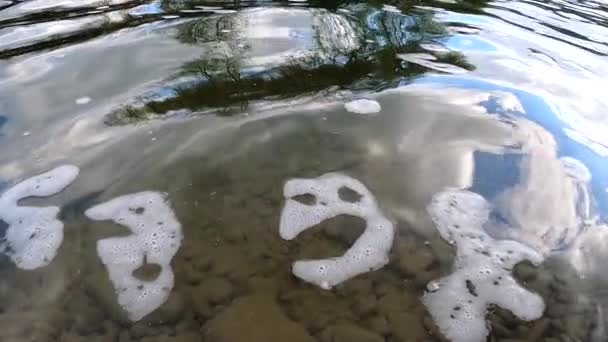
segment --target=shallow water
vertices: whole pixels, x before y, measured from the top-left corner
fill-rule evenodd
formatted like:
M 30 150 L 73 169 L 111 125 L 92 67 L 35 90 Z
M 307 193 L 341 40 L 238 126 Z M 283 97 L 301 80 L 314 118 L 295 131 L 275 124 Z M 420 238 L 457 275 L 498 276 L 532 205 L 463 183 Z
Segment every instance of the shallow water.
M 608 242 L 608 99 L 605 94 L 608 71 L 608 5 L 602 1 L 335 1 L 61 0 L 0 1 L 0 193 L 22 181 L 66 163 L 80 167 L 80 174 L 67 188 L 50 197 L 25 199 L 20 206 L 59 207 L 58 220 L 63 223 L 63 241 L 47 265 L 25 270 L 14 259 L 16 245 L 4 246 L 10 238 L 9 201 L 0 200 L 0 341 L 325 341 L 450 341 L 425 299 L 440 279 L 473 267 L 465 242 L 451 240 L 440 223 L 464 223 L 494 240 L 513 240 L 538 254 L 539 266 L 525 260 L 512 270 L 518 285 L 541 296 L 545 306 L 541 317 L 518 318 L 499 302 L 502 292 L 492 293 L 487 315 L 488 341 L 606 341 L 608 299 L 605 259 Z M 337 214 L 288 241 L 279 234 L 282 210 L 291 200 L 282 187 L 296 177 L 315 179 L 331 172 L 340 172 L 362 183 L 377 206 L 372 212 L 388 219 L 396 230 L 386 264 L 326 290 L 291 273 L 292 263 L 298 260 L 339 257 L 356 241 L 366 228 L 365 216 Z M 119 304 L 122 291 L 111 271 L 106 254 L 98 252 L 99 241 L 130 236 L 139 228 L 122 226 L 84 211 L 107 201 L 142 191 L 162 191 L 181 226 L 167 224 L 184 237 L 172 256 L 173 244 L 136 260 L 134 276 L 144 287 L 167 275 L 157 269 L 171 270 L 175 281 L 162 283 L 168 297 L 152 312 L 137 318 Z M 463 217 L 430 216 L 439 195 L 454 188 L 481 195 L 488 207 L 487 219 L 477 224 L 478 207 L 463 202 Z M 115 254 L 120 268 L 140 246 Z M 170 218 L 162 206 L 145 214 Z M 476 292 L 467 278 L 465 296 Z M 513 310 L 532 304 L 523 300 Z

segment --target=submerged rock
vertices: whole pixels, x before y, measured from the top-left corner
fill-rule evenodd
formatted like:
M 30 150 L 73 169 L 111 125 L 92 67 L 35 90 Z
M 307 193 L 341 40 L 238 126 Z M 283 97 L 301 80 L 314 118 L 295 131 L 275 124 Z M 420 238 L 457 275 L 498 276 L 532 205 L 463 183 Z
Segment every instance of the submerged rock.
M 52 341 L 58 336 L 65 325 L 66 320 L 66 316 L 63 312 L 53 309 L 44 309 L 14 313 L 10 313 L 0 314 L 0 341 Z
M 302 326 L 288 319 L 281 311 L 279 307 L 270 296 L 254 295 L 235 300 L 232 304 L 211 320 L 204 327 L 204 340 L 210 342 L 229 342 L 240 341 L 257 342 L 278 341 L 301 342 L 311 342 L 315 341 Z
M 126 313 L 116 300 L 116 294 L 112 284 L 107 276 L 107 273 L 101 271 L 90 275 L 85 278 L 85 288 L 87 293 L 104 312 L 114 321 L 124 324 L 128 324 L 130 321 Z
M 173 336 L 163 335 L 165 336 L 146 337 L 141 340 L 141 342 L 203 342 L 201 334 L 190 332 L 191 333 L 180 334 Z
M 353 324 L 342 324 L 340 325 L 332 326 L 325 329 L 322 334 L 322 341 L 325 342 L 383 342 L 384 338 L 376 333 L 369 331 Z
M 230 299 L 234 291 L 234 286 L 229 281 L 224 278 L 218 277 L 213 277 L 206 279 L 198 286 L 193 290 L 193 296 L 198 299 L 196 300 L 203 299 L 212 304 L 218 304 Z

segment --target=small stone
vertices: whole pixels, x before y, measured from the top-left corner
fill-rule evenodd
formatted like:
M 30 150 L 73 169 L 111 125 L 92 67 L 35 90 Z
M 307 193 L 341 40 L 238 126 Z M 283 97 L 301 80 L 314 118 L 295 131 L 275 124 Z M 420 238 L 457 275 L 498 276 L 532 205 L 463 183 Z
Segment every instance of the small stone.
M 165 302 L 158 308 L 147 316 L 142 319 L 143 323 L 156 324 L 174 324 L 181 319 L 185 306 L 185 302 L 181 294 L 177 291 L 173 290 Z
M 104 332 L 105 330 L 104 337 L 108 340 L 115 341 L 118 337 L 119 333 L 119 329 L 117 325 L 113 322 L 108 320 L 105 320 L 102 324 Z
M 278 294 L 279 290 L 279 286 L 276 281 L 276 279 L 267 278 L 261 277 L 253 277 L 249 279 L 247 286 L 250 292 L 254 293 L 258 293 L 262 292 L 270 295 L 274 295 Z
M 561 338 L 551 337 L 547 337 L 549 338 L 545 338 L 541 341 L 546 342 L 565 342 L 559 339 Z M 531 341 L 530 339 L 528 342 Z
M 538 272 L 536 267 L 529 262 L 525 261 L 515 266 L 513 270 L 513 273 L 517 279 L 526 282 L 530 282 L 536 279 Z
M 238 341 L 257 342 L 278 341 L 301 342 L 311 342 L 315 341 L 302 326 L 288 319 L 270 296 L 255 295 L 238 299 L 207 323 L 204 327 L 204 341 L 209 342 L 231 342 Z
M 0 314 L 0 341 L 13 341 L 20 337 L 27 337 L 27 341 L 49 341 L 54 339 L 64 327 L 67 317 L 62 311 L 43 309 L 23 312 L 11 313 L 6 313 Z
M 200 323 L 196 320 L 194 315 L 188 315 L 188 316 L 184 318 L 177 323 L 175 327 L 175 330 L 177 334 L 184 334 L 188 333 L 192 331 L 198 331 L 200 328 Z
M 367 322 L 368 327 L 373 331 L 383 336 L 387 336 L 390 332 L 390 328 L 388 324 L 388 322 L 384 316 L 374 316 L 370 318 L 369 318 Z
M 431 250 L 425 247 L 421 248 L 405 247 L 401 247 L 397 252 L 399 270 L 405 277 L 414 277 L 418 274 L 429 270 L 433 264 L 435 260 L 434 256 Z
M 583 315 L 568 315 L 562 319 L 563 325 L 562 323 L 562 328 L 564 332 L 572 336 L 583 336 L 588 328 L 588 323 Z
M 337 217 L 323 222 L 319 225 L 324 233 L 327 237 L 339 242 L 345 246 L 350 246 L 360 237 L 366 226 L 366 222 L 362 218 L 354 216 L 339 216 Z
M 422 321 L 418 315 L 408 312 L 394 312 L 387 316 L 392 335 L 396 337 L 397 341 L 405 342 L 412 341 L 424 340 L 428 339 L 428 335 Z
M 367 294 L 369 295 L 357 297 L 354 302 L 352 306 L 353 311 L 359 316 L 362 317 L 375 312 L 377 306 L 377 302 L 374 296 Z
M 496 319 L 501 321 L 501 324 L 504 324 L 508 329 L 515 328 L 518 324 L 519 320 L 511 311 L 504 309 L 500 307 L 495 307 L 492 316 L 496 316 Z
M 562 342 L 575 342 L 575 339 L 565 334 L 561 334 L 559 337 L 559 340 Z
M 124 330 L 122 331 L 121 331 L 118 338 L 118 342 L 131 342 L 132 340 L 128 330 Z
M 89 336 L 85 337 L 77 334 L 68 332 L 65 332 L 61 335 L 60 340 L 62 342 L 85 342 L 90 340 L 94 340 L 94 338 L 89 338 Z
M 87 277 L 85 280 L 85 284 L 86 292 L 111 319 L 124 325 L 127 325 L 131 323 L 125 310 L 119 305 L 115 291 L 106 273 L 101 271 Z
M 364 329 L 353 324 L 340 324 L 342 325 L 333 326 L 326 328 L 322 335 L 325 336 L 325 339 L 331 336 L 330 342 L 383 342 L 384 338 L 377 334 L 373 332 Z
M 423 271 L 417 274 L 416 275 L 414 279 L 414 285 L 419 289 L 426 289 L 428 284 L 441 277 L 441 275 L 439 271 L 435 269 L 433 270 L 427 271 Z
M 493 334 L 494 335 L 498 337 L 508 337 L 512 334 L 510 330 L 498 321 L 492 321 L 491 324 L 492 329 L 491 330 Z
M 201 283 L 203 281 L 204 277 L 203 273 L 202 273 L 195 269 L 192 265 L 189 264 L 182 269 L 183 272 L 180 272 L 185 280 L 189 285 L 197 285 Z
M 169 335 L 163 335 L 152 337 L 146 337 L 140 340 L 143 342 L 202 342 L 202 337 L 199 333 L 191 332 L 190 333 L 173 336 Z
M 541 337 L 542 337 L 549 326 L 550 322 L 548 319 L 540 319 L 532 324 L 532 326 L 528 332 L 528 335 L 526 336 L 529 341 L 539 341 Z
M 435 324 L 433 320 L 429 315 L 425 315 L 423 319 L 423 325 L 427 331 L 430 335 L 435 337 L 438 338 L 443 341 L 447 341 L 447 340 L 440 331 L 436 324 Z
M 104 320 L 104 313 L 98 309 L 97 305 L 96 305 L 85 295 L 81 293 L 74 296 L 70 301 L 66 309 L 70 316 L 73 317 L 73 328 L 79 335 L 89 335 L 101 329 L 100 323 Z
M 420 304 L 419 299 L 411 294 L 404 291 L 400 291 L 394 288 L 389 288 L 384 296 L 381 297 L 378 301 L 378 311 L 384 314 L 388 317 L 388 315 L 392 313 L 399 312 L 410 309 L 419 305 Z
M 246 236 L 245 232 L 241 226 L 228 226 L 230 227 L 225 227 L 223 230 L 223 235 L 226 240 L 227 241 L 233 243 L 241 242 L 241 241 L 245 240 Z
M 154 326 L 149 324 L 146 324 L 140 321 L 133 325 L 130 330 L 130 334 L 132 338 L 136 339 L 140 339 L 144 337 L 151 336 L 156 336 L 160 334 L 162 330 L 158 326 Z
M 515 330 L 516 330 L 516 333 L 514 333 L 518 336 L 527 336 L 529 331 L 529 327 L 526 325 L 518 325 Z
M 365 278 L 361 277 L 362 278 L 354 278 L 347 282 L 343 283 L 344 288 L 347 293 L 351 293 L 353 295 L 359 295 L 363 294 L 367 295 L 371 294 L 373 289 L 372 282 L 369 278 Z
M 551 318 L 558 318 L 564 316 L 568 313 L 569 309 L 567 305 L 563 304 L 555 303 L 551 303 L 553 304 L 548 306 L 546 311 L 546 315 Z
M 214 304 L 218 304 L 224 302 L 230 298 L 234 291 L 234 288 L 230 281 L 220 277 L 214 277 L 206 279 L 193 290 L 193 296 L 204 298 L 210 303 Z

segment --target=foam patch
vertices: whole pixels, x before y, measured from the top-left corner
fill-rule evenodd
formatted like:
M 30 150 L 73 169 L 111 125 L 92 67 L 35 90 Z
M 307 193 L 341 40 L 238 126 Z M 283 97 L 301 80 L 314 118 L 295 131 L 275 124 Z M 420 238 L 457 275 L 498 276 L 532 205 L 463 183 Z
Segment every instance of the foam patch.
M 181 225 L 163 194 L 156 192 L 147 191 L 119 197 L 86 210 L 85 215 L 94 220 L 111 220 L 130 229 L 133 234 L 125 237 L 116 237 L 99 240 L 97 244 L 97 253 L 107 269 L 118 297 L 118 302 L 128 314 L 129 318 L 133 321 L 138 321 L 163 304 L 167 299 L 174 285 L 174 276 L 170 263 L 180 246 L 182 238 Z M 149 281 L 140 279 L 134 276 L 134 272 L 146 262 L 159 265 L 161 269 L 160 273 L 156 279 Z
M 358 99 L 345 103 L 344 107 L 347 111 L 358 114 L 372 114 L 377 113 L 381 111 L 381 105 L 377 101 L 366 99 Z
M 388 263 L 388 255 L 393 242 L 394 232 L 393 224 L 383 215 L 377 205 L 375 198 L 362 183 L 348 176 L 337 173 L 328 173 L 317 178 L 311 179 L 292 179 L 285 183 L 284 190 L 286 202 L 281 214 L 280 223 L 280 236 L 284 239 L 289 240 L 293 239 L 302 232 L 328 219 L 344 214 L 363 218 L 367 223 L 365 231 L 345 253 L 339 257 L 325 259 L 296 261 L 293 265 L 292 270 L 295 276 L 326 289 L 330 288 L 360 274 L 379 269 Z M 308 204 L 301 203 L 294 198 L 303 195 L 314 196 L 314 203 Z M 341 192 L 347 188 L 353 198 L 341 198 Z
M 15 185 L 0 196 L 0 218 L 8 224 L 5 237 L 0 240 L 0 251 L 6 253 L 20 269 L 31 270 L 48 265 L 55 257 L 63 239 L 63 223 L 57 219 L 59 207 L 27 207 L 18 205 L 19 200 L 31 197 L 48 197 L 61 191 L 75 180 L 79 173 L 78 167 L 70 165 L 64 165 L 42 174 L 27 179 Z
M 543 256 L 534 250 L 518 242 L 510 240 L 495 240 L 486 233 L 482 226 L 487 220 L 491 209 L 489 203 L 480 195 L 464 190 L 449 189 L 434 196 L 427 209 L 442 238 L 455 246 L 457 250 L 453 273 L 428 284 L 427 289 L 422 300 L 442 333 L 453 342 L 470 342 L 485 341 L 489 332 L 485 319 L 489 305 L 496 305 L 509 310 L 520 319 L 528 321 L 541 318 L 545 307 L 543 299 L 538 295 L 520 286 L 512 276 L 513 266 L 526 259 L 537 265 L 543 261 Z

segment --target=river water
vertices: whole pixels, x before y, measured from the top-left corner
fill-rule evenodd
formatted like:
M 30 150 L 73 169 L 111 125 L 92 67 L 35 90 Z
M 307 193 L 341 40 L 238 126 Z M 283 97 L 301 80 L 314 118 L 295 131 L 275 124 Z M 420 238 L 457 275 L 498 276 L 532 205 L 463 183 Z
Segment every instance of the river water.
M 236 342 L 241 341 L 403 342 L 424 341 L 607 341 L 608 233 L 608 4 L 604 0 L 516 1 L 403 0 L 381 1 L 23 0 L 0 0 L 0 193 L 0 325 L 0 341 Z M 45 180 L 31 177 L 53 170 Z M 318 264 L 301 261 L 327 258 Z

